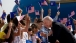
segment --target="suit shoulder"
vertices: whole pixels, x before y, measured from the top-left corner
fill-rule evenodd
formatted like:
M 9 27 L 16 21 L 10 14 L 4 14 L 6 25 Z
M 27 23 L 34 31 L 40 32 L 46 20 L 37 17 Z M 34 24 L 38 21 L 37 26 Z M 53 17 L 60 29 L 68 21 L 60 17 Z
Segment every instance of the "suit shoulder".
M 59 22 L 53 22 L 53 25 L 61 26 L 63 25 Z

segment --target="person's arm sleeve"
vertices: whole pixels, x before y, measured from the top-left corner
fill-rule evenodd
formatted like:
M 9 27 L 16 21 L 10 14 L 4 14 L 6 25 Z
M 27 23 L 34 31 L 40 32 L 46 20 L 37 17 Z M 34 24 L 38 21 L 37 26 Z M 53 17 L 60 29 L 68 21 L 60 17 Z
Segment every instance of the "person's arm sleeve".
M 58 17 L 57 14 L 53 20 L 56 21 L 58 20 Z

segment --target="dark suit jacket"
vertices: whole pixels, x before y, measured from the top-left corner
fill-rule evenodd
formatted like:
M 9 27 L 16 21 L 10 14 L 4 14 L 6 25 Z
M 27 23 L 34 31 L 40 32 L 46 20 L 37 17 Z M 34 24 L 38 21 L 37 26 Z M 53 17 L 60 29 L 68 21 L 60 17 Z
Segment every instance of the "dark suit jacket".
M 52 28 L 51 28 L 53 32 L 53 35 L 49 36 L 48 38 L 49 42 L 54 43 L 55 43 L 56 40 L 59 40 L 60 43 L 76 43 L 76 40 L 73 35 L 65 26 L 58 22 L 53 22 L 52 24 Z

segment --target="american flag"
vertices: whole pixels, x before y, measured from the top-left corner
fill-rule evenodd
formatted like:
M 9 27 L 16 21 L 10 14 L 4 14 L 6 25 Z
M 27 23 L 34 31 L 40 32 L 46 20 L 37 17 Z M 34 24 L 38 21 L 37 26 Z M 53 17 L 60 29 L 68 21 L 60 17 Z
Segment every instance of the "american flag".
M 20 4 L 19 1 L 20 0 L 15 0 L 15 2 L 18 6 Z
M 1 0 L 0 1 L 0 6 L 2 6 L 2 4 Z
M 28 9 L 28 13 L 33 13 L 34 11 L 34 6 L 29 6 Z
M 35 15 L 39 15 L 39 11 L 37 9 L 35 12 Z
M 47 5 L 49 4 L 45 1 L 47 0 L 41 0 L 41 5 Z
M 75 15 L 75 11 L 72 11 L 70 16 L 68 17 L 71 17 Z

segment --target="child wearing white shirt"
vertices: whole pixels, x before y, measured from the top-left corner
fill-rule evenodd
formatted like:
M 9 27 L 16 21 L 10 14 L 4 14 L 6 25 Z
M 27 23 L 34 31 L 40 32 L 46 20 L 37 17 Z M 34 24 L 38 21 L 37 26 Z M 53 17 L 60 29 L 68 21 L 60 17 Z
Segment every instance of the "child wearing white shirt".
M 40 37 L 39 39 L 38 36 L 36 34 L 38 31 L 38 26 L 36 24 L 32 24 L 31 27 L 32 27 L 32 31 L 33 35 L 32 33 L 32 39 L 33 43 L 41 43 Z

